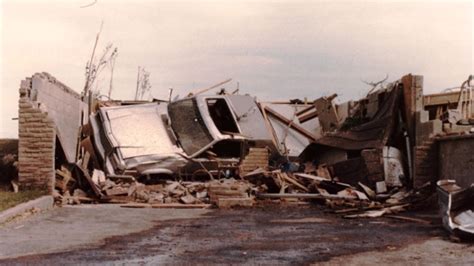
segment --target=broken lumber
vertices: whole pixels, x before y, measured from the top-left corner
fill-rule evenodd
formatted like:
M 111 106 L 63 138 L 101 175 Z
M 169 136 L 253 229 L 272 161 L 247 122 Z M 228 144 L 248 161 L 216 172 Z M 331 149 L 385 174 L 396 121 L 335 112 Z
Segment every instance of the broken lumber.
M 298 118 L 298 119 L 301 124 L 313 119 L 314 118 L 318 117 L 319 114 L 317 110 L 302 116 Z
M 77 167 L 85 178 L 89 184 L 93 191 L 96 196 L 100 197 L 104 196 L 103 195 L 99 189 L 94 182 L 93 182 L 91 177 L 87 169 L 81 168 L 83 167 L 79 164 L 76 164 Z
M 309 104 L 311 105 L 301 110 L 296 113 L 296 116 L 300 116 L 310 111 L 315 108 L 314 101 L 313 102 Z
M 277 173 L 277 175 L 279 175 L 285 180 L 301 189 L 306 192 L 309 192 L 309 189 L 301 184 L 297 181 L 289 176 L 285 173 Z
M 431 224 L 431 222 L 423 219 L 416 218 L 403 216 L 395 215 L 386 215 L 386 217 L 395 219 L 402 220 L 406 221 L 419 223 L 424 224 Z
M 120 205 L 120 207 L 127 208 L 172 208 L 181 209 L 200 208 L 209 208 L 213 205 L 209 204 L 185 204 L 175 203 L 155 204 L 146 204 L 134 203 L 132 204 L 128 204 Z
M 189 204 L 171 203 L 168 203 L 164 204 L 151 204 L 151 207 L 154 208 L 170 208 L 183 209 L 202 208 L 211 208 L 212 206 L 212 204 Z
M 302 193 L 293 193 L 295 194 L 289 193 L 258 193 L 255 195 L 259 198 L 290 198 L 311 199 L 334 199 L 353 200 L 357 200 L 358 198 L 354 196 L 341 196 L 329 194 L 325 195 L 320 194 Z

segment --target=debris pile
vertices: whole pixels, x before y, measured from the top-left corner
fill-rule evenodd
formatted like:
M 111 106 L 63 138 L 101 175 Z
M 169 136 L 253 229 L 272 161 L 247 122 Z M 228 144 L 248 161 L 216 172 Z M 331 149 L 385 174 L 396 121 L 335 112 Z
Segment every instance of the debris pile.
M 10 186 L 13 191 L 18 192 L 18 186 L 17 182 L 18 174 L 18 140 L 14 139 L 0 139 L 0 190 L 3 187 L 10 189 Z
M 391 214 L 403 211 L 426 199 L 429 185 L 428 183 L 424 188 L 417 191 L 404 188 L 395 188 L 383 194 L 378 194 L 373 190 L 367 186 L 359 182 L 357 186 L 354 186 L 336 181 L 327 175 L 324 177 L 303 173 L 286 173 L 279 170 L 266 172 L 259 169 L 243 178 L 250 178 L 255 179 L 255 175 L 261 175 L 260 180 L 271 178 L 277 188 L 276 193 L 268 193 L 260 191 L 256 191 L 256 197 L 260 199 L 293 199 L 318 201 L 333 209 L 334 213 L 343 214 L 345 218 L 368 217 L 379 217 L 385 214 Z
M 464 143 L 472 143 L 474 130 L 474 113 L 472 76 L 456 91 L 423 95 L 423 77 L 410 74 L 390 83 L 370 83 L 372 87 L 364 98 L 337 104 L 337 94 L 320 97 L 312 101 L 295 99 L 287 101 L 260 101 L 248 95 L 239 95 L 237 90 L 231 93 L 222 88 L 216 95 L 201 94 L 225 84 L 230 80 L 180 98 L 149 101 L 103 101 L 89 96 L 88 110 L 77 117 L 85 117 L 79 135 L 75 162 L 62 160 L 57 155 L 55 193 L 58 202 L 65 204 L 92 202 L 122 203 L 130 207 L 197 206 L 213 205 L 223 208 L 238 206 L 252 206 L 259 200 L 309 201 L 323 203 L 345 217 L 377 217 L 388 214 L 392 215 L 421 203 L 435 190 L 435 183 L 440 179 L 454 179 L 466 189 L 466 185 L 474 182 L 471 175 L 455 171 L 457 176 L 447 176 L 451 169 L 458 167 L 452 163 L 443 168 L 447 161 L 440 154 L 440 149 L 455 151 L 452 143 L 441 136 L 462 135 Z M 463 149 L 463 158 L 472 158 L 471 150 Z M 63 143 L 59 141 L 58 150 L 64 152 Z
M 122 176 L 106 177 L 103 171 L 94 169 L 90 178 L 83 178 L 87 175 L 79 175 L 74 178 L 72 172 L 83 172 L 81 171 L 71 171 L 65 166 L 55 172 L 57 173 L 55 196 L 59 204 L 74 204 L 98 202 L 107 203 L 137 203 L 157 205 L 162 204 L 171 206 L 188 205 L 193 205 L 198 208 L 212 204 L 222 208 L 238 206 L 252 206 L 255 198 L 251 195 L 253 186 L 248 182 L 231 178 L 227 179 L 212 180 L 207 182 L 197 181 L 183 181 L 161 180 L 154 184 L 145 184 L 137 181 L 133 177 Z M 88 180 L 92 182 L 83 182 Z

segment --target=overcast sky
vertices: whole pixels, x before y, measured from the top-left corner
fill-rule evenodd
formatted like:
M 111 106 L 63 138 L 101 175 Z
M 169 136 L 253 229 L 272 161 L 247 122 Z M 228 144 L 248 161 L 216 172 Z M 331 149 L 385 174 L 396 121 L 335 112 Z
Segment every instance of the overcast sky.
M 407 73 L 424 75 L 425 92 L 437 92 L 444 88 L 456 86 L 474 72 L 473 13 L 473 1 L 369 1 L 241 1 L 114 1 L 98 0 L 94 6 L 79 8 L 94 0 L 34 1 L 1 1 L 1 44 L 0 137 L 17 137 L 17 122 L 10 119 L 17 116 L 18 90 L 21 80 L 37 72 L 48 72 L 79 93 L 84 85 L 84 67 L 90 56 L 95 37 L 102 20 L 104 24 L 98 47 L 99 52 L 110 42 L 119 48 L 115 67 L 113 99 L 130 99 L 134 97 L 137 66 L 144 66 L 151 74 L 152 96 L 165 99 L 171 86 L 177 94 L 183 95 L 193 89 L 205 88 L 228 78 L 240 83 L 241 92 L 252 94 L 263 100 L 276 100 L 307 97 L 312 99 L 334 92 L 339 93 L 339 102 L 362 96 L 369 88 L 360 80 L 380 80 L 388 73 L 390 80 L 395 80 Z M 109 69 L 105 69 L 98 84 L 104 94 L 107 92 Z M 226 87 L 231 91 L 237 85 L 234 81 Z

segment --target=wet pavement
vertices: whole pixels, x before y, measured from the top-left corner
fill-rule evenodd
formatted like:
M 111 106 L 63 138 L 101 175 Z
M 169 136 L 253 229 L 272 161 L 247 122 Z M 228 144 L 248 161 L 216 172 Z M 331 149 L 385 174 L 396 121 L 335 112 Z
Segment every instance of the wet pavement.
M 439 221 L 433 213 L 424 214 L 424 219 L 432 221 L 432 224 L 426 224 L 403 221 L 387 218 L 363 219 L 346 219 L 326 212 L 319 206 L 292 206 L 268 205 L 250 209 L 216 210 L 192 219 L 181 219 L 156 221 L 153 228 L 135 233 L 107 238 L 101 244 L 87 245 L 68 251 L 39 255 L 30 255 L 12 259 L 0 260 L 0 264 L 22 264 L 26 263 L 53 264 L 204 264 L 306 264 L 328 261 L 336 257 L 352 255 L 364 252 L 395 251 L 413 244 L 421 243 L 437 237 L 446 238 L 446 233 L 441 229 Z

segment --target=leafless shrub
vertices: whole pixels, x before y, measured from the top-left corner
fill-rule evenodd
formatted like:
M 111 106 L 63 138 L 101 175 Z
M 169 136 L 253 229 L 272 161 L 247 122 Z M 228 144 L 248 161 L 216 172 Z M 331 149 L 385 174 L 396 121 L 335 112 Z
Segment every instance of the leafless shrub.
M 113 67 L 115 63 L 115 59 L 118 54 L 118 50 L 117 47 L 113 47 L 113 44 L 108 44 L 104 49 L 100 58 L 96 59 L 96 51 L 102 29 L 103 25 L 102 21 L 99 32 L 97 33 L 96 38 L 92 52 L 91 59 L 87 62 L 85 70 L 85 75 L 84 96 L 90 91 L 102 70 L 106 67 L 108 63 L 112 62 L 112 69 L 111 76 L 113 72 Z M 112 89 L 109 88 L 110 94 Z
M 146 71 L 145 68 L 139 66 L 138 68 L 137 79 L 137 85 L 136 89 L 135 100 L 144 100 L 144 96 L 148 93 L 149 95 L 150 91 L 151 87 L 152 87 L 149 79 L 150 75 L 150 72 Z
M 362 80 L 361 81 L 366 84 L 372 86 L 372 88 L 368 91 L 367 95 L 371 93 L 377 89 L 378 88 L 383 88 L 383 85 L 384 83 L 388 78 L 389 77 L 387 73 L 385 77 L 385 78 L 376 82 L 370 82 Z

